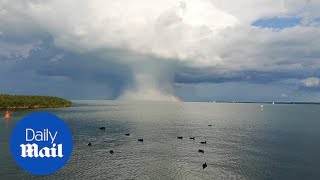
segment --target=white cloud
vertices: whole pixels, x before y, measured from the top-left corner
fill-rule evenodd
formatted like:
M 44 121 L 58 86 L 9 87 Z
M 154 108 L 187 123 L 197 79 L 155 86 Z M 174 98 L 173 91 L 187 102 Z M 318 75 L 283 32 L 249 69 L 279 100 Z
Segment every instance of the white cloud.
M 132 1 L 124 0 L 116 1 L 94 0 L 90 1 L 80 0 L 51 0 L 47 1 L 5 1 L 3 10 L 7 16 L 3 16 L 2 21 L 14 25 L 21 24 L 27 26 L 25 20 L 31 23 L 33 27 L 37 27 L 44 31 L 49 32 L 54 38 L 57 45 L 69 49 L 81 51 L 93 51 L 97 49 L 107 49 L 114 48 L 127 49 L 138 53 L 154 55 L 163 58 L 176 59 L 192 66 L 215 66 L 220 65 L 224 68 L 231 69 L 265 67 L 270 69 L 288 55 L 286 46 L 278 49 L 271 49 L 275 41 L 285 42 L 290 45 L 299 46 L 306 45 L 304 39 L 313 39 L 320 33 L 319 29 L 302 28 L 284 32 L 277 32 L 267 29 L 252 28 L 250 24 L 255 20 L 264 17 L 296 15 L 303 16 L 301 10 L 310 3 L 317 3 L 312 1 L 290 0 L 275 1 L 271 0 L 249 0 L 238 2 L 231 1 L 203 0 L 168 0 L 158 1 L 142 0 Z M 276 52 L 277 58 L 270 57 L 270 52 L 265 52 L 265 49 Z M 307 34 L 306 38 L 300 37 Z
M 311 88 L 315 87 L 319 87 L 320 85 L 320 78 L 316 77 L 310 77 L 308 78 L 307 78 L 301 81 L 304 86 L 307 87 Z

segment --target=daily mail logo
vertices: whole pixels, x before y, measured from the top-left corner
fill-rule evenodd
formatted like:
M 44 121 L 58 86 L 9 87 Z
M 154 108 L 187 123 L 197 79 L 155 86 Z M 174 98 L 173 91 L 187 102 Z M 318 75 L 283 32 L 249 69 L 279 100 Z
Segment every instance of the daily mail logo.
M 26 142 L 32 142 L 34 141 L 38 142 L 42 142 L 44 141 L 51 142 L 52 146 L 50 147 L 44 147 L 40 149 L 39 148 L 38 144 L 34 143 L 30 144 L 30 143 L 26 144 L 22 144 L 20 145 L 21 149 L 21 156 L 25 158 L 28 157 L 33 158 L 33 157 L 37 158 L 38 157 L 42 158 L 46 157 L 48 158 L 52 157 L 54 158 L 58 157 L 62 158 L 63 156 L 63 144 L 58 144 L 54 143 L 58 133 L 58 130 L 53 133 L 48 129 L 44 129 L 42 133 L 42 131 L 36 131 L 30 128 L 26 128 Z
M 68 161 L 72 153 L 73 143 L 72 135 L 70 130 L 63 120 L 53 114 L 41 112 L 39 113 L 33 113 L 19 121 L 13 130 L 11 137 L 10 147 L 13 157 L 19 166 L 28 172 L 35 175 L 46 175 L 54 173 L 63 167 Z

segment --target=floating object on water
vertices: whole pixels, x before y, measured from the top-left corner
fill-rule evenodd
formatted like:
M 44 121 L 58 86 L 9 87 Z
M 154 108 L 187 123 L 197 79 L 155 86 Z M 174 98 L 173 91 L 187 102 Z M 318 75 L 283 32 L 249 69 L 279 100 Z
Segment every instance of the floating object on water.
M 205 162 L 202 166 L 204 170 L 207 166 L 207 165 Z
M 195 140 L 195 137 L 190 137 L 190 139 Z
M 11 112 L 7 111 L 6 110 L 4 118 L 7 120 L 9 120 L 11 117 Z
M 200 149 L 199 148 L 198 152 L 203 153 L 204 153 L 204 150 Z
M 129 136 L 131 135 L 128 133 L 124 135 Z
M 183 139 L 183 137 L 182 136 L 178 136 L 177 139 Z
M 201 144 L 206 144 L 207 141 L 202 141 Z
M 139 142 L 143 142 L 143 139 L 138 139 Z
M 88 144 L 89 147 L 92 145 L 90 141 Z
M 110 154 L 113 154 L 115 152 L 112 150 L 110 150 Z
M 100 130 L 105 130 L 105 127 L 99 127 Z
M 211 127 L 213 125 L 209 124 L 211 125 L 207 125 Z

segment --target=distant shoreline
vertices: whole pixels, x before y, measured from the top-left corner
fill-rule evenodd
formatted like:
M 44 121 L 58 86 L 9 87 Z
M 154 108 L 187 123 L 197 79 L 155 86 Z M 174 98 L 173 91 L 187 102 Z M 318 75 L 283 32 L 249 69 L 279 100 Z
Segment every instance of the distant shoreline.
M 20 95 L 16 95 L 0 94 L 0 109 L 34 109 L 55 108 L 59 108 L 70 107 L 72 106 L 72 102 L 68 100 L 62 98 L 50 96 L 38 96 Z
M 40 109 L 53 108 L 57 108 L 72 107 L 70 106 L 18 106 L 14 107 L 0 107 L 0 109 Z
M 215 102 L 208 102 L 211 103 L 226 103 L 230 104 L 235 103 L 252 104 L 273 104 L 273 102 L 240 102 L 242 101 L 236 102 L 237 101 L 233 102 L 229 102 L 217 101 Z M 309 105 L 320 105 L 320 102 L 274 102 L 274 104 L 300 104 L 304 105 L 302 104 Z
M 136 103 L 134 102 L 141 103 L 146 102 L 146 103 L 150 102 L 161 103 L 210 103 L 215 104 L 213 103 L 228 104 L 272 104 L 277 104 L 300 105 L 320 105 L 320 102 L 288 102 L 276 101 L 272 102 L 268 101 L 228 101 L 184 101 L 180 102 L 170 101 L 155 101 L 149 100 L 151 101 L 145 100 L 127 100 L 107 99 L 72 99 L 75 105 L 82 102 L 87 102 L 106 101 L 123 102 L 127 102 Z

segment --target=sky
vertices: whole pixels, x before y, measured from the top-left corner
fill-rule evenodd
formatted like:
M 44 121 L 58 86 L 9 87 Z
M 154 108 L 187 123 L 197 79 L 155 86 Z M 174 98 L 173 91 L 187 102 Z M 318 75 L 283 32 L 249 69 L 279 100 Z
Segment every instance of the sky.
M 244 0 L 240 1 L 226 0 L 115 0 L 0 0 L 0 93 L 61 96 L 70 99 L 107 99 L 132 100 L 189 101 L 307 101 L 320 102 L 320 0 Z

